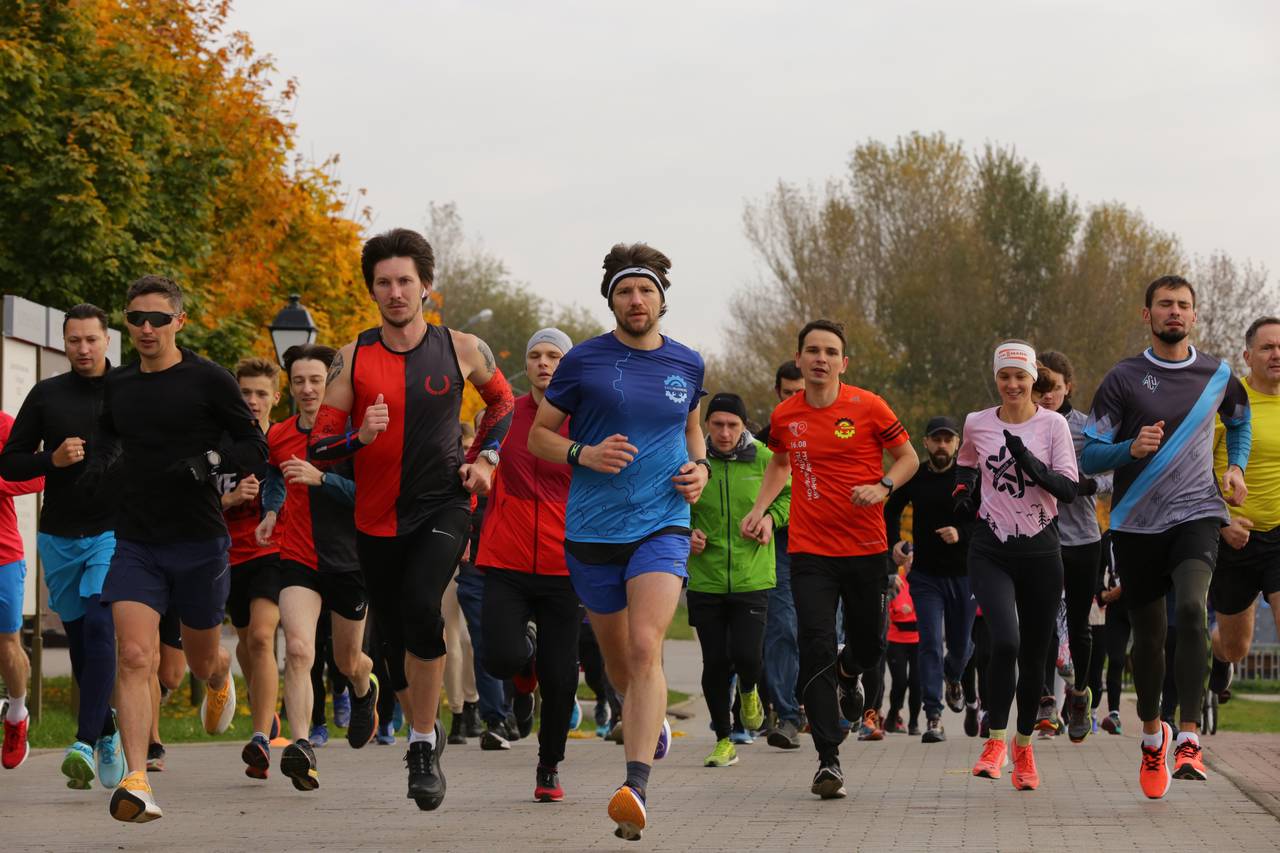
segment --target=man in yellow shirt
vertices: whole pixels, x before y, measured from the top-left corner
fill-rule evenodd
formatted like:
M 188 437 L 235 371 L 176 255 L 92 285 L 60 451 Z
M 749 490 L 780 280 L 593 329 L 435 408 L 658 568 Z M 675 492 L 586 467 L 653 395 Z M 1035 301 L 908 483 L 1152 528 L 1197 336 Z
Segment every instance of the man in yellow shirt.
M 1250 649 L 1259 592 L 1266 598 L 1280 631 L 1280 317 L 1264 316 L 1253 322 L 1247 331 L 1243 357 L 1250 371 L 1244 382 L 1252 409 L 1253 441 L 1245 478 L 1247 497 L 1242 507 L 1230 507 L 1231 523 L 1221 529 L 1221 542 L 1209 592 L 1218 620 L 1212 634 L 1214 661 L 1208 689 L 1221 694 L 1230 685 L 1231 663 L 1242 661 Z M 1228 464 L 1223 427 L 1220 422 L 1215 433 L 1215 470 L 1220 477 Z

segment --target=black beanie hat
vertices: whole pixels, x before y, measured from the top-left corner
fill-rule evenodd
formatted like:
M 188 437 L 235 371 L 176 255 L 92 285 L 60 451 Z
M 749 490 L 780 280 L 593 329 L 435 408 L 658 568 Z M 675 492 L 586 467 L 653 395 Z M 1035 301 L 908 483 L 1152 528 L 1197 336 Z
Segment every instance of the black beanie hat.
M 736 415 L 745 422 L 748 418 L 745 404 L 740 395 L 722 392 L 715 395 L 708 404 L 707 415 L 708 419 L 714 412 L 726 412 Z

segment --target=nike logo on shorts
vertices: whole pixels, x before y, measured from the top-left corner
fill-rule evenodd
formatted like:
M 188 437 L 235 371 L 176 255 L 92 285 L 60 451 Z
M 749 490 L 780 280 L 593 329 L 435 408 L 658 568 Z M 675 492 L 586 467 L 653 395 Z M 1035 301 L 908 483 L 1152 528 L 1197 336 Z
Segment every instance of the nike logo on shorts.
M 446 531 L 442 531 L 433 527 L 432 533 L 435 533 L 445 535 L 452 539 L 452 538 L 456 538 L 454 535 Z

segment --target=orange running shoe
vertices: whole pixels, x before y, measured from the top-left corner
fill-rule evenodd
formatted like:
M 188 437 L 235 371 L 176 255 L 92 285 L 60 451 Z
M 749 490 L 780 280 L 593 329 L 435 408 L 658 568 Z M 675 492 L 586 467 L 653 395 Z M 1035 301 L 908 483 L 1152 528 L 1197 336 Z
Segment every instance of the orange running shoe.
M 647 812 L 644 799 L 637 791 L 627 785 L 622 785 L 613 795 L 608 805 L 608 815 L 617 825 L 615 836 L 627 840 L 639 840 L 647 822 Z
M 1172 774 L 1173 778 L 1184 780 L 1205 781 L 1207 777 L 1202 756 L 1202 750 L 1198 742 L 1188 739 L 1176 745 L 1174 752 L 1174 770 Z
M 973 768 L 972 772 L 974 776 L 996 779 L 1000 778 L 1002 774 L 1002 768 L 1007 764 L 1007 745 L 1003 740 L 992 738 L 986 741 L 979 759 Z
M 1167 761 L 1169 746 L 1173 737 L 1173 732 L 1170 726 L 1162 720 L 1161 724 L 1162 742 L 1159 747 L 1153 748 L 1143 745 L 1141 749 L 1142 755 L 1139 778 L 1142 791 L 1148 798 L 1159 799 L 1167 793 L 1172 777 L 1169 770 Z
M 223 688 L 219 691 L 207 686 L 200 710 L 203 725 L 207 733 L 212 735 L 224 733 L 229 727 L 234 717 L 236 709 L 236 695 L 234 677 L 228 671 Z
M 163 817 L 162 812 L 155 801 L 144 770 L 129 773 L 114 792 L 109 804 L 109 811 L 113 818 L 123 822 L 144 823 Z
M 1019 746 L 1015 740 L 1012 750 L 1013 763 L 1014 767 L 1011 773 L 1011 781 L 1015 790 L 1035 790 L 1039 784 L 1039 776 L 1036 767 L 1031 744 L 1024 746 Z
M 882 727 L 880 716 L 874 708 L 869 708 L 864 711 L 857 739 L 861 741 L 878 741 L 883 740 L 885 733 Z

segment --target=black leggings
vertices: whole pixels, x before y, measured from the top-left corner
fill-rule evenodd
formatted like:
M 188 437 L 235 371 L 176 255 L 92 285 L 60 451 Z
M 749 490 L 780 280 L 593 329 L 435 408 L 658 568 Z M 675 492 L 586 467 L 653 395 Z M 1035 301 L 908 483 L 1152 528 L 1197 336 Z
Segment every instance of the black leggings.
M 334 662 L 332 636 L 331 611 L 324 607 L 317 622 L 315 657 L 311 671 L 311 678 L 313 693 L 313 704 L 312 725 L 317 726 L 326 723 L 326 701 L 327 695 L 324 675 L 325 667 L 328 667 L 331 689 L 335 697 L 348 688 L 350 683 L 346 676 L 341 673 Z
M 1101 563 L 1101 542 L 1095 542 L 1086 544 L 1061 547 L 1069 645 L 1074 669 L 1074 686 L 1077 691 L 1083 690 L 1088 683 L 1091 668 L 1092 636 L 1088 620 L 1093 598 L 1098 589 Z
M 1206 600 L 1217 550 L 1220 522 L 1215 517 L 1185 522 L 1159 534 L 1140 534 L 1114 531 L 1112 535 L 1116 561 L 1133 631 L 1132 666 L 1140 720 L 1148 722 L 1160 719 L 1162 690 L 1165 680 L 1166 633 L 1169 628 L 1167 592 L 1174 592 L 1174 646 L 1172 673 L 1180 709 L 1179 723 L 1199 723 L 1208 668 L 1209 642 Z
M 973 644 L 973 650 L 962 676 L 962 684 L 966 703 L 972 705 L 981 703 L 984 708 L 989 688 L 987 678 L 989 670 L 990 652 L 990 634 L 982 614 L 976 614 L 971 633 Z
M 1122 685 L 1131 630 L 1128 613 L 1121 599 L 1113 602 L 1107 607 L 1105 628 L 1107 665 L 1106 672 L 1106 684 L 1108 712 L 1118 712 L 1120 708 Z
M 99 737 L 115 731 L 109 708 L 116 672 L 116 651 L 114 625 L 111 607 L 100 604 L 100 596 L 88 597 L 84 617 L 63 623 L 68 640 L 73 673 L 79 689 L 79 705 L 77 713 L 77 740 L 93 747 Z
M 1103 652 L 1106 646 L 1106 625 L 1090 625 L 1093 646 L 1099 652 L 1091 657 L 1090 669 L 1088 683 L 1091 693 L 1091 709 L 1096 711 L 1102 700 L 1103 677 L 1106 660 L 1106 656 Z
M 903 708 L 903 699 L 907 697 L 909 712 L 909 719 L 912 724 L 917 723 L 921 706 L 921 690 L 918 654 L 919 643 L 906 643 L 890 642 L 888 646 L 887 661 L 892 680 L 890 693 L 889 716 L 891 717 Z
M 1012 702 L 1017 692 L 1017 733 L 1028 737 L 1034 730 L 1039 704 L 1043 671 L 1062 589 L 1062 558 L 1057 543 L 1056 527 L 1049 527 L 1033 538 L 999 543 L 984 525 L 971 544 L 968 562 L 971 587 L 981 608 L 991 636 L 991 652 L 988 678 L 989 692 L 985 697 L 991 730 L 1007 729 Z
M 732 729 L 730 679 L 735 672 L 738 677 L 739 689 L 746 693 L 756 688 L 762 666 L 763 643 L 768 601 L 768 590 L 722 594 L 688 591 L 687 598 L 689 624 L 696 628 L 703 661 L 701 684 L 717 739 L 729 738 Z
M 496 568 L 482 568 L 485 580 L 481 619 L 483 666 L 495 678 L 505 680 L 527 671 L 532 658 L 542 697 L 539 734 L 539 762 L 543 766 L 554 769 L 563 758 L 578 684 L 578 634 L 581 621 L 578 598 L 567 575 L 535 574 Z M 526 627 L 531 619 L 537 626 L 536 648 L 531 647 Z
M 406 651 L 421 660 L 433 660 L 445 656 L 444 621 L 441 610 L 442 596 L 461 558 L 470 524 L 470 510 L 464 507 L 447 507 L 429 516 L 413 531 L 392 538 L 357 533 L 357 548 L 375 618 L 379 619 L 379 633 L 388 662 Z

